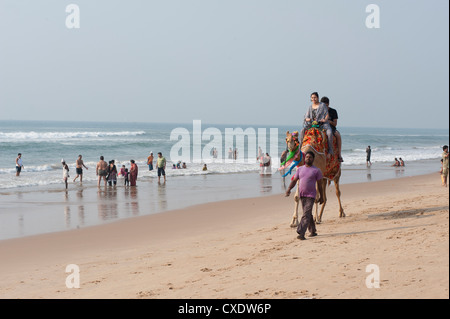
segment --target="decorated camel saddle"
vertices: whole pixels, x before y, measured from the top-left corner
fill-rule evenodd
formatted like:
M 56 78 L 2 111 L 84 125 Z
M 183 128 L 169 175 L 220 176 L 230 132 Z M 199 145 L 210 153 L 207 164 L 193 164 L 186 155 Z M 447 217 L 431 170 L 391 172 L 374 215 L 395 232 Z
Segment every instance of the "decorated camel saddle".
M 286 133 L 286 140 L 287 150 L 282 154 L 281 158 L 281 162 L 280 166 L 279 171 L 283 171 L 288 170 L 282 177 L 286 177 L 287 175 L 292 173 L 292 170 L 299 166 L 304 165 L 304 153 L 301 151 L 299 139 L 299 132 L 295 131 L 291 134 L 288 130 Z
M 305 132 L 302 144 L 300 144 L 298 130 L 290 134 L 289 130 L 286 134 L 286 142 L 288 150 L 282 155 L 279 171 L 288 171 L 282 176 L 284 177 L 291 173 L 294 168 L 304 165 L 304 155 L 309 151 L 313 151 L 315 154 L 314 166 L 318 167 L 322 171 L 324 178 L 331 180 L 340 172 L 341 167 L 341 163 L 338 158 L 337 138 L 333 138 L 333 154 L 327 160 L 328 152 L 328 142 L 326 132 L 315 123 L 307 130 Z

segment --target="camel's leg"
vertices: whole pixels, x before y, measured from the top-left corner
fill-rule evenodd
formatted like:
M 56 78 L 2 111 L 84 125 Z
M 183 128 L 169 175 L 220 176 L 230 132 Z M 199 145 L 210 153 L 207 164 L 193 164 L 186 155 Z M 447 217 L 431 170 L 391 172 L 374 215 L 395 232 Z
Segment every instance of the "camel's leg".
M 339 181 L 335 181 L 336 195 L 338 200 L 339 206 L 339 212 L 340 212 L 339 216 L 340 218 L 345 217 L 344 209 L 343 209 L 340 198 L 341 194 L 339 186 Z
M 322 221 L 322 216 L 326 205 L 327 199 L 326 191 L 327 187 L 327 180 L 325 179 L 322 180 L 323 196 L 323 202 L 321 206 L 320 213 L 316 221 L 319 225 Z
M 336 191 L 336 195 L 338 200 L 339 206 L 339 217 L 342 218 L 346 216 L 343 209 L 340 197 L 341 197 L 340 185 L 339 181 L 340 181 L 341 172 L 340 172 L 335 176 L 334 181 Z
M 294 212 L 292 217 L 292 221 L 290 227 L 292 227 L 293 228 L 298 226 L 298 211 L 300 200 L 299 194 L 298 181 L 297 183 L 297 187 L 296 189 L 294 198 L 295 202 Z

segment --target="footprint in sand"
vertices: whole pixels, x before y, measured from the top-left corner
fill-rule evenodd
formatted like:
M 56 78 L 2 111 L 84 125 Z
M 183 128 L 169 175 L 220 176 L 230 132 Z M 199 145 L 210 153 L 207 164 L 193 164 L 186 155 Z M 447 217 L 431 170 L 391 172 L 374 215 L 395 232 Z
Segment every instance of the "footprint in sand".
M 199 271 L 206 272 L 210 272 L 213 270 L 209 268 L 203 268 Z
M 136 293 L 137 297 L 143 298 L 148 297 L 154 296 L 156 294 L 151 291 L 138 291 L 140 292 Z

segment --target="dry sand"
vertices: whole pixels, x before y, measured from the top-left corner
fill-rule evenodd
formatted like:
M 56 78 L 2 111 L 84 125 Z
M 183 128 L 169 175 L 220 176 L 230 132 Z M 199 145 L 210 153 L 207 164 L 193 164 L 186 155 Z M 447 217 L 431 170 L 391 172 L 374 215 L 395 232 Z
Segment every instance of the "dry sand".
M 334 185 L 327 190 L 328 202 L 322 224 L 318 225 L 319 236 L 302 241 L 296 240 L 296 231 L 289 226 L 294 205 L 292 197 L 286 198 L 282 195 L 211 203 L 159 214 L 132 218 L 103 225 L 68 231 L 0 241 L 0 298 L 249 298 L 449 298 L 449 191 L 440 185 L 440 176 L 436 174 L 359 184 L 349 184 L 341 186 L 343 204 L 347 217 L 339 220 Z M 66 277 L 71 274 L 65 272 L 67 264 L 77 264 L 80 270 L 80 288 L 66 288 Z M 367 288 L 365 279 L 372 274 L 365 269 L 370 263 L 379 266 L 380 288 Z

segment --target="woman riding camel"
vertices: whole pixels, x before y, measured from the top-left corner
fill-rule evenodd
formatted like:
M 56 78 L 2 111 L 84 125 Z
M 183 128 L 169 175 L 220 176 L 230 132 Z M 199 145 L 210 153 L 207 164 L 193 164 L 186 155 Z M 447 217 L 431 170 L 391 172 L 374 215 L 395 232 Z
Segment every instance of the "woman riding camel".
M 304 117 L 304 126 L 300 134 L 300 143 L 304 142 L 303 141 L 304 135 L 306 131 L 314 121 L 321 125 L 326 132 L 328 139 L 328 153 L 327 157 L 333 156 L 333 132 L 331 127 L 328 121 L 328 110 L 327 106 L 323 103 L 319 102 L 319 96 L 317 92 L 313 92 L 311 95 L 311 101 L 312 103 L 308 109 Z

